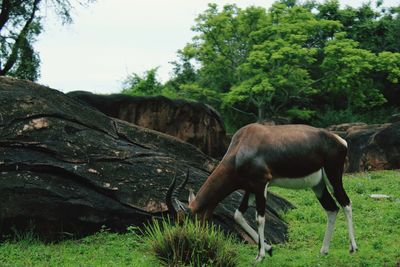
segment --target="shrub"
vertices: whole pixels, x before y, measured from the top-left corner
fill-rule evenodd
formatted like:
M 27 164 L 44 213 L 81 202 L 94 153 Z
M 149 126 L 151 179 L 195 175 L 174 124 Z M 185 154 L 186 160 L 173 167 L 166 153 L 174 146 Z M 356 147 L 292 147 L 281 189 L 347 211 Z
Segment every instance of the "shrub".
M 155 221 L 151 224 L 145 227 L 144 232 L 146 241 L 162 263 L 171 266 L 180 266 L 184 265 L 197 266 L 236 266 L 238 260 L 235 251 L 235 244 L 232 236 L 227 236 L 221 232 L 219 228 L 214 225 L 202 224 L 197 220 L 193 221 L 189 219 L 185 219 L 182 224 L 176 225 L 172 225 L 170 221 L 165 219 L 162 221 Z
M 396 107 L 381 107 L 368 110 L 351 110 L 347 109 L 343 110 L 335 110 L 331 109 L 321 110 L 318 114 L 314 119 L 310 121 L 310 124 L 320 127 L 326 127 L 332 125 L 344 123 L 359 122 L 364 122 L 368 124 L 386 123 L 392 115 L 400 112 L 400 110 Z

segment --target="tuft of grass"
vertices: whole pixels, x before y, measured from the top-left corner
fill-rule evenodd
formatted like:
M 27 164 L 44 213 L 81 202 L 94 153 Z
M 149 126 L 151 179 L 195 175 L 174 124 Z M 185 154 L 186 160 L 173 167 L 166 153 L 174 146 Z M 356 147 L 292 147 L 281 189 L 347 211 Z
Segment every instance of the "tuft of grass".
M 145 242 L 149 244 L 152 250 L 157 256 L 163 264 L 170 266 L 180 266 L 184 265 L 197 266 L 225 266 L 223 267 L 237 266 L 237 255 L 235 251 L 236 246 L 233 237 L 225 235 L 222 231 L 214 225 L 206 223 L 202 223 L 198 220 L 191 220 L 187 218 L 180 224 L 176 225 L 171 224 L 170 220 L 166 219 L 159 221 L 154 221 L 154 223 L 147 226 L 144 231 L 145 237 Z

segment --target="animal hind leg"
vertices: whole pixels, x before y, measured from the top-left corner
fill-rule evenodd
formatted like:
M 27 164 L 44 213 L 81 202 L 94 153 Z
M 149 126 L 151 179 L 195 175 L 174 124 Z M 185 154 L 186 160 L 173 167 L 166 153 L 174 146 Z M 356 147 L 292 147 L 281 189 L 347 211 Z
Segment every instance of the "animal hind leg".
M 356 244 L 354 230 L 352 216 L 352 208 L 351 204 L 347 206 L 346 206 L 343 208 L 345 215 L 348 227 L 350 243 L 350 253 L 353 253 L 357 251 L 357 249 L 358 249 Z
M 335 199 L 337 200 L 343 209 L 347 223 L 350 242 L 350 253 L 357 251 L 357 245 L 355 239 L 354 228 L 353 224 L 352 207 L 351 202 L 343 186 L 342 178 L 343 168 L 344 164 L 340 164 L 338 168 L 327 168 L 325 169 L 327 177 L 332 186 Z
M 335 201 L 327 189 L 326 184 L 321 180 L 320 184 L 313 188 L 314 193 L 324 209 L 327 215 L 327 224 L 325 232 L 322 246 L 320 252 L 322 254 L 327 254 L 329 250 L 330 243 L 331 241 L 337 214 L 339 209 L 335 202 Z

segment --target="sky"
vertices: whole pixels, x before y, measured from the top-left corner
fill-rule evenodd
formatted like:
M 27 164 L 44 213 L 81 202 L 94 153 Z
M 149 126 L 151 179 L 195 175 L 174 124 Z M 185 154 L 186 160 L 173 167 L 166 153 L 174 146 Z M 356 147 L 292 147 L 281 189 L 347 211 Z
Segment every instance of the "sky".
M 73 13 L 73 24 L 63 25 L 49 12 L 45 18 L 44 31 L 39 37 L 35 46 L 41 58 L 41 77 L 38 82 L 64 92 L 79 90 L 90 91 L 94 93 L 104 94 L 117 93 L 121 91 L 123 80 L 133 73 L 142 74 L 147 70 L 158 67 L 158 79 L 164 82 L 170 77 L 172 69 L 170 62 L 177 59 L 177 50 L 182 49 L 192 38 L 195 34 L 191 30 L 197 16 L 207 9 L 208 1 L 200 0 L 99 0 L 88 7 L 77 7 Z M 274 0 L 242 0 L 238 1 L 220 0 L 213 0 L 220 6 L 233 3 L 242 8 L 253 5 L 268 8 L 273 4 Z M 340 0 L 341 4 L 357 7 L 365 1 L 361 0 Z M 400 0 L 384 0 L 384 6 L 392 6 L 398 4 Z

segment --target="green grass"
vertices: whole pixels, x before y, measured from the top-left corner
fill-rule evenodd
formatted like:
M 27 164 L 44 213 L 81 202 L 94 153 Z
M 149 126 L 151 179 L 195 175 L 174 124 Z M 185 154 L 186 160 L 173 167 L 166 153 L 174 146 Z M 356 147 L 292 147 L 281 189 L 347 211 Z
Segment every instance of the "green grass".
M 323 256 L 319 254 L 325 229 L 326 219 L 323 211 L 311 190 L 288 190 L 277 188 L 269 189 L 285 197 L 298 207 L 283 215 L 289 226 L 289 242 L 274 246 L 274 254 L 272 258 L 267 256 L 259 266 L 396 266 L 400 261 L 400 171 L 384 171 L 345 176 L 344 183 L 353 204 L 353 213 L 356 238 L 359 250 L 356 254 L 350 255 L 348 251 L 349 246 L 347 230 L 343 212 L 338 215 L 329 255 Z M 53 244 L 43 244 L 30 234 L 18 241 L 11 240 L 0 244 L 0 266 L 161 266 L 160 262 L 152 251 L 150 242 L 141 236 L 134 233 L 116 234 L 103 231 L 92 236 L 78 240 L 69 240 Z M 257 246 L 236 243 L 236 253 L 239 258 L 239 266 L 253 266 L 255 257 L 257 253 Z M 368 195 L 378 193 L 390 195 L 391 199 L 375 200 Z
M 358 252 L 351 255 L 348 250 L 349 242 L 347 228 L 343 212 L 338 214 L 329 254 L 325 256 L 318 254 L 322 243 L 326 222 L 325 213 L 316 199 L 311 190 L 289 190 L 278 188 L 271 188 L 270 191 L 277 193 L 291 201 L 297 208 L 284 215 L 285 220 L 289 223 L 289 243 L 274 246 L 274 257 L 266 258 L 261 266 L 375 266 L 396 266 L 400 261 L 400 171 L 382 171 L 380 172 L 362 173 L 355 175 L 348 175 L 344 177 L 344 185 L 352 201 L 356 240 L 358 247 Z M 388 194 L 392 199 L 375 200 L 369 197 L 369 194 Z M 244 266 L 251 261 L 253 254 L 242 261 Z M 243 250 L 245 255 L 250 254 L 249 246 L 244 246 Z
M 164 220 L 161 222 L 156 221 L 151 225 L 145 227 L 145 243 L 149 244 L 152 250 L 163 263 L 168 266 L 179 266 L 183 265 L 204 266 L 227 267 L 232 267 L 237 266 L 236 242 L 231 236 L 223 234 L 216 225 L 204 224 L 197 220 L 193 220 L 186 218 L 180 223 L 172 226 L 169 220 Z
M 146 252 L 139 236 L 134 234 L 125 234 L 121 235 L 104 231 L 79 240 L 69 240 L 52 244 L 45 244 L 35 238 L 28 238 L 18 241 L 9 241 L 0 245 L 0 267 L 11 266 L 9 267 L 26 266 L 145 266 L 158 266 L 158 260 L 153 256 Z

